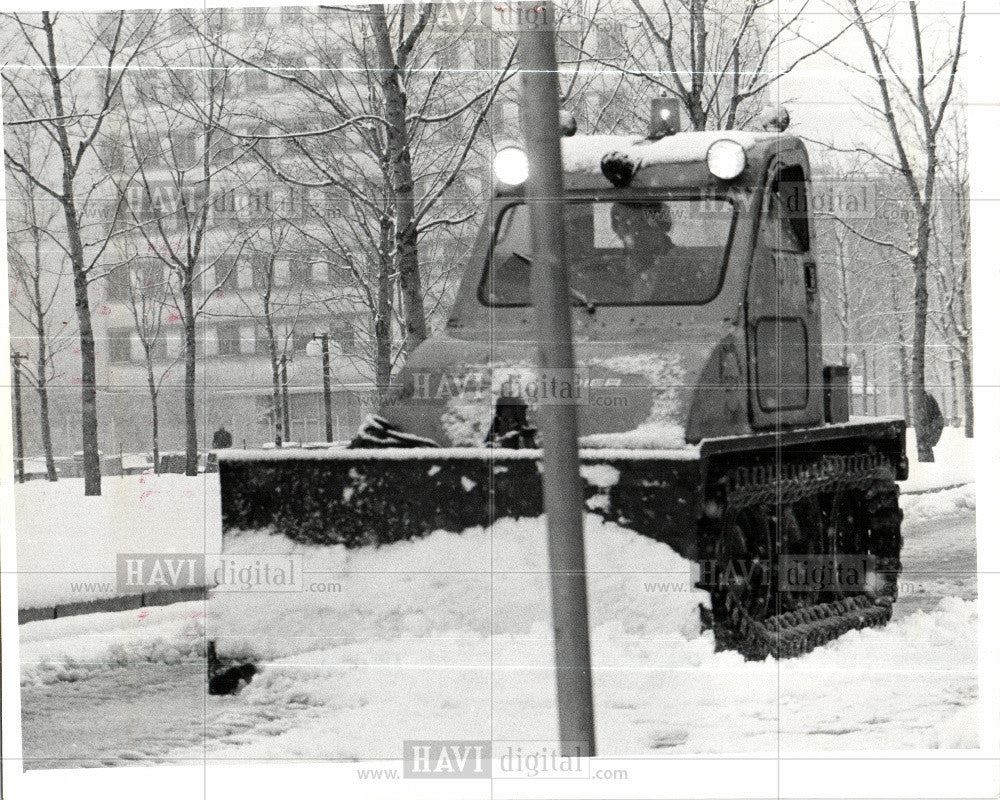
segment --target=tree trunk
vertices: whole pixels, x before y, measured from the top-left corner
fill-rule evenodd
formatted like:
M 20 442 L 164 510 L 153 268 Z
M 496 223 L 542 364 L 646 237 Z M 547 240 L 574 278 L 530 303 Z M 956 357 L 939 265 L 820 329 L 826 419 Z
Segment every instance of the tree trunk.
M 101 470 L 99 453 L 96 384 L 95 341 L 90 311 L 87 278 L 84 264 L 83 249 L 76 213 L 71 200 L 64 205 L 67 228 L 71 244 L 71 261 L 73 266 L 75 303 L 79 331 L 81 362 L 81 418 L 84 482 L 84 496 L 101 496 Z
M 918 209 L 919 216 L 916 254 L 912 260 L 914 285 L 913 333 L 911 359 L 912 368 L 911 373 L 912 405 L 914 425 L 916 434 L 918 462 L 933 462 L 934 458 L 930 437 L 928 411 L 925 401 L 926 388 L 925 379 L 926 360 L 925 356 L 928 300 L 927 279 L 927 257 L 930 229 L 928 208 L 925 206 Z
M 951 408 L 950 423 L 951 427 L 957 428 L 960 426 L 959 407 L 959 397 L 958 374 L 956 359 L 953 357 L 949 359 L 949 375 L 951 387 Z
M 910 403 L 909 370 L 906 348 L 904 341 L 900 338 L 898 345 L 899 367 L 902 408 L 902 414 L 908 426 L 912 419 Z
M 426 317 L 423 305 L 423 291 L 419 265 L 412 160 L 408 139 L 407 102 L 402 83 L 403 73 L 391 49 L 387 24 L 383 9 L 372 7 L 372 23 L 378 48 L 382 90 L 387 124 L 386 141 L 390 166 L 391 188 L 395 217 L 395 255 L 403 302 L 403 313 L 405 326 L 404 349 L 408 355 L 427 337 Z
M 377 294 L 374 326 L 375 332 L 375 374 L 376 398 L 378 406 L 384 401 L 391 377 L 392 363 L 392 315 L 391 302 L 392 296 L 391 281 L 392 265 L 390 255 L 391 229 L 386 220 L 381 232 L 381 250 L 378 256 Z
M 147 383 L 151 405 L 152 443 L 154 473 L 159 474 L 160 464 L 158 430 L 158 394 L 152 366 L 151 352 L 147 346 L 146 353 Z
M 286 436 L 283 425 L 283 417 L 281 395 L 281 388 L 277 350 L 271 320 L 267 319 L 267 331 L 269 339 L 268 343 L 272 382 L 272 404 L 274 419 L 274 443 L 277 448 L 281 448 Z
M 48 367 L 44 322 L 43 316 L 38 317 L 38 361 L 36 387 L 39 400 L 39 413 L 42 443 L 46 466 L 46 478 L 51 482 L 57 481 L 57 475 L 53 452 L 51 432 L 46 371 Z
M 54 458 L 52 442 L 47 385 L 43 381 L 37 388 L 40 406 L 40 416 L 41 434 L 46 466 L 47 481 L 56 482 L 58 478 Z
M 74 284 L 74 300 L 79 330 L 81 362 L 81 420 L 84 478 L 84 492 L 86 496 L 99 496 L 101 492 L 101 473 L 99 449 L 96 385 L 95 345 L 89 301 L 88 275 L 78 213 L 76 208 L 74 183 L 76 166 L 65 126 L 57 126 L 58 139 L 62 165 L 62 194 L 59 200 L 65 219 Z M 53 104 L 57 117 L 64 118 L 66 114 L 62 90 L 62 78 L 59 74 L 53 23 L 48 12 L 42 12 L 42 24 L 46 35 L 48 76 L 53 98 Z
M 972 438 L 974 434 L 974 405 L 972 359 L 969 337 L 961 337 L 960 360 L 963 388 L 964 414 L 964 433 L 967 438 Z
M 184 337 L 185 382 L 184 389 L 185 424 L 185 474 L 189 476 L 198 476 L 198 444 L 195 387 L 196 375 L 196 323 L 194 310 L 192 282 L 193 267 L 183 279 L 182 290 L 184 309 L 184 317 L 183 321 Z

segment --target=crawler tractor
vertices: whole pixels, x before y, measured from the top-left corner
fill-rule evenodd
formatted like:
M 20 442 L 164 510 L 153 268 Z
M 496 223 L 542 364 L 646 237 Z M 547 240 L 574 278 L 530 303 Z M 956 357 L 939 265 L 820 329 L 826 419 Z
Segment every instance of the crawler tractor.
M 563 138 L 566 241 L 577 367 L 572 375 L 548 374 L 537 366 L 534 315 L 528 282 L 533 256 L 524 190 L 528 161 L 517 147 L 502 148 L 494 163 L 496 187 L 445 328 L 416 348 L 348 449 L 229 451 L 220 456 L 224 530 L 268 528 L 301 542 L 373 545 L 542 513 L 541 452 L 535 421 L 541 403 L 572 402 L 578 404 L 582 473 L 588 510 L 664 543 L 692 562 L 711 603 L 703 615 L 721 648 L 735 648 L 751 659 L 797 656 L 851 629 L 887 623 L 895 597 L 901 544 L 897 484 L 907 473 L 904 422 L 894 418 L 849 418 L 847 368 L 822 364 L 819 276 L 808 201 L 811 170 L 803 141 L 782 131 L 676 132 L 662 123 L 670 110 L 655 120 L 650 136 L 575 136 Z

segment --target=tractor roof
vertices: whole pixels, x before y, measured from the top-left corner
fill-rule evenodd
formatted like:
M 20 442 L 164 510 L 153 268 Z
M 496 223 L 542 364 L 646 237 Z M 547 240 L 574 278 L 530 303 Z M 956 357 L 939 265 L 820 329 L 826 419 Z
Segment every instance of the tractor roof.
M 747 156 L 747 168 L 733 183 L 746 186 L 756 185 L 762 178 L 773 156 L 779 152 L 799 151 L 798 161 L 808 170 L 808 162 L 803 143 L 798 137 L 786 133 L 726 130 L 718 131 L 677 133 L 654 141 L 640 136 L 598 135 L 565 137 L 561 140 L 567 189 L 587 190 L 610 188 L 601 171 L 601 160 L 608 153 L 615 152 L 623 154 L 640 167 L 633 185 L 637 188 L 696 186 L 720 186 L 726 183 L 712 176 L 707 167 L 706 161 L 709 147 L 720 140 L 732 140 L 742 146 Z
M 760 144 L 771 143 L 779 137 L 778 133 L 727 130 L 717 131 L 679 133 L 653 141 L 639 136 L 599 135 L 565 137 L 562 142 L 564 168 L 566 172 L 584 172 L 600 174 L 600 163 L 603 156 L 612 151 L 624 153 L 647 167 L 657 164 L 675 164 L 705 161 L 709 147 L 717 141 L 725 139 L 736 141 L 749 152 Z

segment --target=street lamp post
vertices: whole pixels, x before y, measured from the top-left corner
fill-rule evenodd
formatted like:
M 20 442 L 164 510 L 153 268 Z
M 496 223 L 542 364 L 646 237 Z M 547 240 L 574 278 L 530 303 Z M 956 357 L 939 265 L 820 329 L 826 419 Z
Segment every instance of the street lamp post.
M 323 394 L 325 417 L 325 430 L 327 443 L 333 443 L 333 424 L 332 405 L 329 336 L 329 332 L 316 332 L 307 347 L 307 353 L 312 356 L 321 355 L 322 363 Z M 315 345 L 319 345 L 318 352 Z
M 14 412 L 15 436 L 15 446 L 16 450 L 15 463 L 17 481 L 22 484 L 25 480 L 23 436 L 21 402 L 21 384 L 20 375 L 21 361 L 28 357 L 16 351 L 11 354 L 13 370 Z
M 291 438 L 290 413 L 288 387 L 287 362 L 288 360 L 286 355 L 282 354 L 280 360 L 280 379 L 282 399 L 282 409 L 281 409 L 284 439 L 287 443 Z

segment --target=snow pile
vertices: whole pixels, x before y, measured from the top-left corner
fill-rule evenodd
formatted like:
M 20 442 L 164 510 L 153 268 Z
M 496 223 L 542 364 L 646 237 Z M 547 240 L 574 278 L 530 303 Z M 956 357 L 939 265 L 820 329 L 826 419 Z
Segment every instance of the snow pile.
M 916 494 L 901 494 L 900 499 L 900 506 L 903 511 L 905 519 L 910 522 L 935 518 L 946 517 L 976 511 L 976 484 L 967 485 L 945 490 Z
M 913 428 L 907 428 L 907 454 L 909 461 L 909 479 L 899 484 L 903 493 L 924 491 L 950 487 L 975 482 L 975 464 L 974 439 L 966 438 L 961 428 L 945 427 L 938 445 L 933 448 L 935 461 L 927 463 L 918 462 L 917 455 L 915 433 Z
M 203 602 L 189 602 L 179 604 L 111 613 L 98 613 L 30 623 L 20 626 L 21 685 L 48 684 L 63 681 L 78 681 L 107 670 L 139 663 L 176 664 L 205 656 L 204 624 L 207 614 Z
M 221 524 L 218 473 L 210 473 L 194 477 L 149 474 L 103 478 L 101 497 L 84 497 L 82 479 L 63 479 L 56 483 L 31 482 L 14 487 L 18 578 L 18 606 L 28 608 L 120 595 L 116 585 L 116 560 L 119 553 L 218 553 L 221 549 Z
M 172 758 L 398 758 L 404 739 L 556 740 L 557 730 L 545 527 L 542 519 L 500 521 L 492 527 L 363 549 L 305 546 L 259 532 L 235 537 L 230 552 L 258 556 L 301 554 L 308 577 L 303 592 L 217 592 L 208 602 L 32 623 L 21 627 L 23 683 L 77 680 L 118 665 L 198 659 L 205 638 L 218 639 L 220 654 L 253 658 L 263 670 L 238 698 L 209 698 L 216 730 L 239 731 L 175 749 L 165 740 L 162 755 Z M 586 536 L 598 743 L 605 755 L 878 748 L 973 747 L 977 745 L 977 604 L 952 597 L 894 620 L 885 628 L 853 632 L 798 660 L 746 663 L 735 652 L 715 653 L 712 634 L 700 632 L 696 607 L 706 594 L 691 588 L 691 566 L 665 546 L 589 515 Z M 246 715 L 276 722 L 246 731 Z M 928 542 L 942 548 L 941 537 L 928 535 Z
M 580 448 L 609 449 L 652 449 L 659 450 L 687 448 L 683 426 L 670 423 L 645 423 L 633 430 L 614 433 L 592 434 L 580 437 Z
M 520 520 L 502 519 L 488 529 L 472 529 L 460 534 L 437 532 L 423 539 L 364 549 L 302 545 L 258 531 L 227 539 L 227 554 L 303 556 L 307 590 L 298 594 L 230 593 L 213 597 L 210 627 L 220 640 L 220 653 L 269 660 L 342 642 L 459 635 L 463 638 L 488 639 L 492 634 L 549 636 L 551 618 L 546 535 L 542 519 Z M 586 526 L 587 563 L 590 574 L 590 621 L 596 635 L 615 636 L 626 630 L 648 630 L 670 637 L 698 635 L 697 605 L 706 600 L 706 593 L 691 588 L 691 565 L 665 545 L 588 514 Z M 669 591 L 647 592 L 643 586 L 656 580 L 669 585 Z

